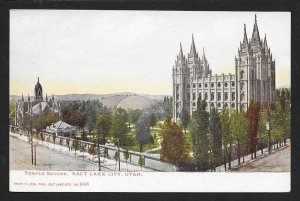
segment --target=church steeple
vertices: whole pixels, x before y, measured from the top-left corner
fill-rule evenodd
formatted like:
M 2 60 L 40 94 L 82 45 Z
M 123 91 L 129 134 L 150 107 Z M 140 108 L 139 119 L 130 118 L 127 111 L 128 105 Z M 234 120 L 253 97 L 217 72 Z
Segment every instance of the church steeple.
M 244 32 L 243 45 L 249 44 L 248 43 L 248 41 L 246 29 L 246 25 L 244 23 Z
M 257 17 L 255 13 L 255 21 L 254 25 L 253 30 L 251 41 L 258 41 L 259 43 L 260 39 L 259 32 L 257 24 Z
M 183 59 L 183 53 L 182 48 L 182 44 L 180 42 L 180 46 L 179 57 L 181 59 Z
M 193 34 L 192 35 L 192 42 L 190 51 L 190 55 L 196 56 L 197 54 L 195 46 Z
M 203 54 L 202 59 L 206 64 L 207 62 L 207 60 L 205 55 L 204 46 L 203 48 Z

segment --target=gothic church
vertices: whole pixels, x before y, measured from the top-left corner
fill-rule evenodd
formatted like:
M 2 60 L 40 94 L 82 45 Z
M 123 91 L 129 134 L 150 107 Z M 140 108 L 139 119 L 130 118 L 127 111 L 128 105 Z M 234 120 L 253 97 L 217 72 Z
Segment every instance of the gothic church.
M 30 116 L 37 115 L 43 115 L 47 113 L 51 113 L 57 116 L 59 116 L 60 107 L 58 102 L 54 100 L 54 95 L 52 95 L 52 98 L 48 98 L 47 93 L 44 102 L 43 93 L 43 89 L 40 83 L 38 78 L 37 84 L 35 85 L 34 92 L 34 97 L 32 101 L 28 93 L 28 97 L 27 101 L 24 99 L 23 94 L 21 100 L 18 100 L 16 104 L 16 110 L 15 125 L 17 126 L 21 125 L 22 121 L 26 115 L 32 115 Z
M 207 111 L 211 111 L 213 107 L 220 111 L 224 108 L 239 110 L 248 108 L 250 101 L 265 102 L 274 102 L 275 94 L 275 59 L 273 60 L 271 51 L 267 43 L 266 34 L 263 40 L 260 37 L 257 22 L 256 15 L 251 39 L 247 40 L 246 25 L 244 25 L 244 34 L 243 39 L 238 50 L 238 55 L 235 59 L 235 75 L 229 74 L 213 75 L 203 49 L 203 54 L 201 59 L 196 50 L 193 35 L 190 51 L 187 56 L 183 55 L 181 44 L 180 45 L 180 50 L 172 70 L 173 82 L 173 119 L 176 121 L 180 120 L 180 116 L 184 110 L 188 111 L 190 115 L 196 110 L 198 98 L 207 100 Z

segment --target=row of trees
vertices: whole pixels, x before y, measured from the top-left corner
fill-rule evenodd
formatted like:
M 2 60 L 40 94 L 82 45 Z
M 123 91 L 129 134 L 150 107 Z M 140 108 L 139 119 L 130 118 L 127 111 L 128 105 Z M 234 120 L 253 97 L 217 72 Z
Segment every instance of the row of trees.
M 204 100 L 198 100 L 197 106 L 197 110 L 193 112 L 192 120 L 183 110 L 181 126 L 173 122 L 169 119 L 166 120 L 162 129 L 162 135 L 163 139 L 162 143 L 161 160 L 175 164 L 183 164 L 189 160 L 188 148 L 187 143 L 184 139 L 182 129 L 188 129 L 191 140 L 193 159 L 199 169 L 210 169 L 215 170 L 216 166 L 220 165 L 224 163 L 225 168 L 231 168 L 232 155 L 232 151 L 236 149 L 236 155 L 239 164 L 246 154 L 251 154 L 251 158 L 256 158 L 256 154 L 259 149 L 263 154 L 263 149 L 269 145 L 269 141 L 278 147 L 286 143 L 286 139 L 290 137 L 291 108 L 290 93 L 290 89 L 278 89 L 276 92 L 275 102 L 270 105 L 266 103 L 261 104 L 257 102 L 251 102 L 246 112 L 233 110 L 223 109 L 220 113 L 214 108 L 209 114 L 206 110 L 207 104 Z

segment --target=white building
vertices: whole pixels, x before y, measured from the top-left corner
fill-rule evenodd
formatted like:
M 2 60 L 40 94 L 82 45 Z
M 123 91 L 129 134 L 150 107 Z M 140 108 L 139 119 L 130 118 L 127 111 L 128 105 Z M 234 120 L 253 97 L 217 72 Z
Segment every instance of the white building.
M 271 51 L 267 43 L 266 34 L 263 40 L 260 38 L 256 16 L 251 39 L 247 40 L 246 25 L 244 25 L 244 34 L 243 39 L 238 50 L 238 55 L 235 59 L 235 75 L 230 74 L 228 75 L 221 74 L 212 76 L 212 72 L 209 65 L 203 49 L 203 53 L 202 58 L 199 57 L 194 43 L 194 39 L 192 35 L 192 43 L 190 53 L 185 57 L 182 51 L 181 43 L 179 54 L 173 67 L 173 120 L 179 120 L 183 110 L 189 111 L 190 115 L 196 110 L 198 98 L 207 100 L 207 111 L 211 111 L 212 107 L 221 110 L 227 108 L 239 110 L 242 109 L 247 109 L 251 101 L 262 102 L 274 102 L 275 94 L 275 60 L 273 60 Z
M 47 126 L 46 131 L 46 132 L 54 134 L 57 136 L 71 137 L 75 137 L 76 133 L 76 129 L 75 127 L 68 124 L 64 122 L 60 121 L 59 121 L 54 124 L 50 125 L 52 126 Z

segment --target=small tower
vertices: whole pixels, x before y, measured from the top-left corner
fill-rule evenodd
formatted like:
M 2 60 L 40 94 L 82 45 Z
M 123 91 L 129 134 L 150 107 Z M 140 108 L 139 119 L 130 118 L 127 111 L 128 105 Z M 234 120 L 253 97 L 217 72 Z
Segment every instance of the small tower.
M 41 84 L 39 82 L 39 76 L 38 79 L 36 86 L 35 84 L 34 95 L 34 101 L 43 101 L 43 90 Z
M 184 55 L 183 56 L 182 46 L 180 42 L 180 48 L 178 56 L 177 54 L 177 58 L 175 61 L 175 66 L 173 66 L 173 71 L 172 75 L 173 79 L 173 118 L 176 122 L 177 121 L 179 120 L 183 110 L 186 107 L 188 107 L 188 100 L 187 95 L 189 95 L 187 92 L 187 86 L 189 83 L 189 70 L 187 67 L 187 61 Z

